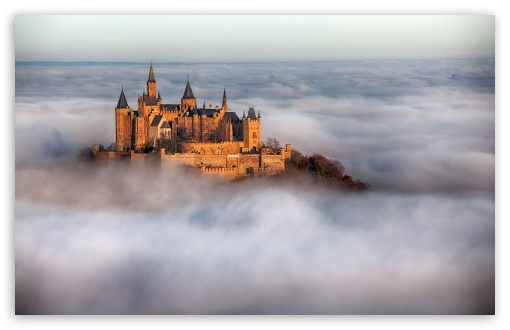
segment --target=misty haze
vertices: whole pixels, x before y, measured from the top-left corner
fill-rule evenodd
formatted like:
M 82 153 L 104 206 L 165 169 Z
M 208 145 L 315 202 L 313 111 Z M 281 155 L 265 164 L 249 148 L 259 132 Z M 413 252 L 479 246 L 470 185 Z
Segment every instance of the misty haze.
M 341 192 L 301 182 L 254 180 L 234 182 L 187 175 L 178 168 L 161 171 L 124 164 L 101 164 L 78 161 L 80 150 L 98 142 L 106 146 L 115 141 L 115 109 L 121 88 L 133 108 L 145 85 L 149 63 L 17 63 L 15 106 L 15 268 L 16 314 L 495 314 L 495 226 L 495 66 L 494 59 L 405 60 L 207 64 L 154 63 L 158 88 L 166 102 L 179 102 L 189 75 L 198 104 L 220 104 L 224 85 L 228 93 L 230 109 L 240 114 L 253 104 L 262 115 L 261 141 L 272 136 L 305 154 L 319 153 L 342 163 L 347 174 L 371 184 L 368 192 Z

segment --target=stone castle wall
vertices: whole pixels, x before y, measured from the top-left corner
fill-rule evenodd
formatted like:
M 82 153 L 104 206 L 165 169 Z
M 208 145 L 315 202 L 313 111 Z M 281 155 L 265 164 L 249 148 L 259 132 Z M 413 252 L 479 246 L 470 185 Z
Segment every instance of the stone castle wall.
M 205 175 L 224 178 L 232 180 L 238 177 L 238 172 L 236 168 L 208 168 L 204 167 L 198 168 L 194 167 L 196 168 L 192 168 L 188 169 L 188 171 Z
M 215 154 L 207 153 L 202 154 L 197 152 L 185 153 L 166 154 L 165 149 L 161 149 L 159 153 L 155 154 L 128 152 L 98 151 L 96 146 L 94 146 L 94 155 L 97 160 L 110 162 L 112 161 L 129 160 L 133 165 L 157 164 L 162 168 L 170 168 L 176 165 L 186 165 L 191 172 L 199 172 L 206 175 L 215 175 L 221 177 L 232 179 L 239 177 L 254 175 L 273 175 L 285 169 L 285 160 L 289 158 L 291 149 L 290 145 L 286 145 L 286 149 L 280 149 L 280 154 L 268 154 L 264 153 L 258 154 L 226 153 Z M 196 143 L 195 146 L 202 150 L 205 147 L 209 147 L 221 145 L 228 146 L 235 145 L 236 143 L 223 142 L 221 143 Z
M 163 168 L 178 164 L 190 166 L 194 168 L 201 169 L 205 172 L 217 172 L 217 174 L 228 176 L 263 175 L 269 175 L 274 174 L 285 169 L 285 154 L 264 155 L 260 154 L 199 154 L 195 153 L 177 154 L 166 154 L 163 148 L 160 152 L 161 165 Z M 230 172 L 227 174 L 221 173 L 221 169 Z
M 235 154 L 239 153 L 243 145 L 243 141 L 227 141 L 225 142 L 180 142 L 179 145 L 181 153 L 194 153 L 192 152 L 203 154 Z

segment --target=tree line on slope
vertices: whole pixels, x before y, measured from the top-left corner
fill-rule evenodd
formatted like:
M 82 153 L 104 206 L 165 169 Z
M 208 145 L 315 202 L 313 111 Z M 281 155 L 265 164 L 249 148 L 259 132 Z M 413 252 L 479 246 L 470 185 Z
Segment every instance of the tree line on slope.
M 320 154 L 315 153 L 311 155 L 305 155 L 294 148 L 291 152 L 291 157 L 286 161 L 285 170 L 279 176 L 291 179 L 304 179 L 316 183 L 323 183 L 332 187 L 343 189 L 361 191 L 369 189 L 368 183 L 358 180 L 353 178 L 345 172 L 345 167 L 337 160 L 331 160 Z M 264 145 L 278 151 L 281 146 L 280 142 L 275 137 L 268 137 Z

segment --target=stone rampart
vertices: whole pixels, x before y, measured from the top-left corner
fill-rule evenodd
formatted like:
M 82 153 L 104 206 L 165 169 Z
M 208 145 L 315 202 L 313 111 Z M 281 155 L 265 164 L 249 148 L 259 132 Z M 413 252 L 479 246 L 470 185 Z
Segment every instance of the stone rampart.
M 167 168 L 177 165 L 189 166 L 190 170 L 202 172 L 204 174 L 217 175 L 223 177 L 232 179 L 238 176 L 255 175 L 271 175 L 285 169 L 285 160 L 291 148 L 281 149 L 281 154 L 201 154 L 196 152 L 190 153 L 184 153 L 166 154 L 165 149 L 161 149 L 159 154 L 147 154 L 131 152 L 97 151 L 94 153 L 97 159 L 104 161 L 118 161 L 124 159 L 135 165 L 156 164 L 160 164 L 161 168 Z M 214 143 L 205 143 L 202 145 L 211 145 Z M 215 144 L 230 144 L 225 142 Z
M 206 175 L 211 175 L 218 176 L 230 179 L 235 179 L 238 174 L 238 169 L 236 168 L 212 168 L 202 167 L 202 173 Z
M 193 152 L 204 154 L 235 154 L 239 153 L 243 142 L 237 141 L 228 141 L 226 142 L 182 142 L 180 143 L 182 151 L 186 153 Z
M 196 166 L 196 154 L 186 153 L 188 154 L 174 154 L 168 155 L 164 154 L 164 150 L 163 148 L 160 154 L 161 164 L 163 168 L 167 167 L 169 165 L 181 164 L 182 165 Z
M 285 167 L 284 158 L 282 162 L 282 158 L 281 155 L 276 154 L 278 155 L 260 155 L 261 157 L 261 163 L 260 170 L 265 174 L 274 174 L 283 170 L 284 170 Z

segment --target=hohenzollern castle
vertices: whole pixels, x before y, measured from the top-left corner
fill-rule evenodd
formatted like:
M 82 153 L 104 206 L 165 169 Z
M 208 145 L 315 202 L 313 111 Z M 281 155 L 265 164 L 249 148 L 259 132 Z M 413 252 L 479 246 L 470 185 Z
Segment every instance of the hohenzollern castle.
M 153 67 L 151 62 L 145 91 L 138 97 L 136 110 L 131 108 L 122 88 L 115 110 L 115 128 L 116 132 L 115 151 L 100 151 L 94 146 L 94 155 L 100 159 L 116 160 L 129 158 L 133 162 L 143 162 L 147 159 L 158 157 L 163 167 L 167 164 L 182 164 L 201 172 L 221 175 L 230 178 L 261 174 L 273 174 L 285 169 L 285 160 L 290 157 L 291 145 L 276 150 L 266 147 L 261 140 L 261 115 L 255 111 L 253 105 L 241 118 L 234 112 L 229 109 L 226 92 L 224 87 L 221 105 L 198 106 L 188 78 L 180 103 L 164 103 L 158 90 Z

